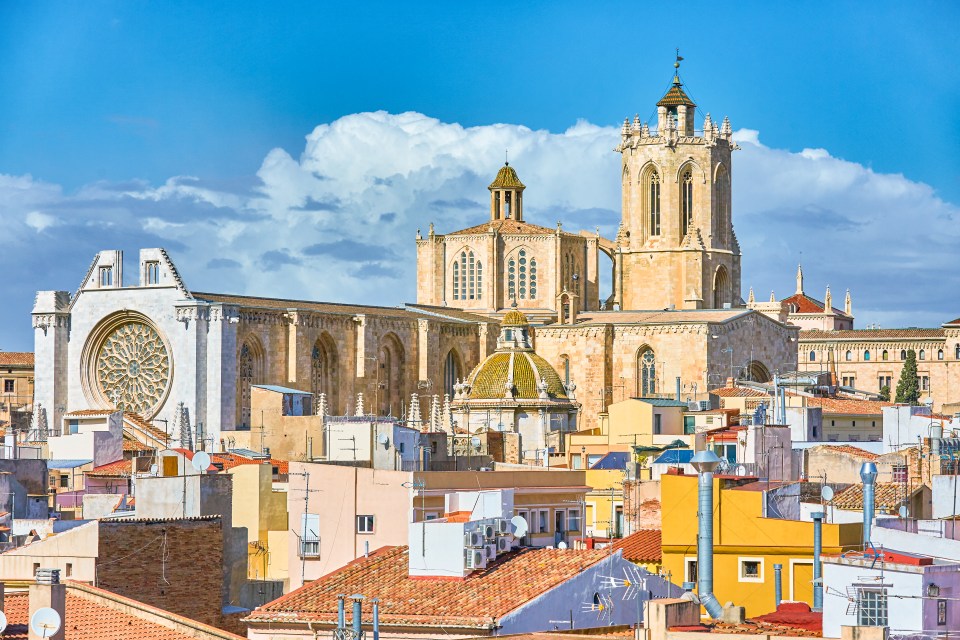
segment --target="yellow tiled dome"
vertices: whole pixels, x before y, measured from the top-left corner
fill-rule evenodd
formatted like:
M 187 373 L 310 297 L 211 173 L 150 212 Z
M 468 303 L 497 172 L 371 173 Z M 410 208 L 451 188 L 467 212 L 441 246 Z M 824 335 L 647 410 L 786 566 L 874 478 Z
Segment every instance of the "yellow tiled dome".
M 505 314 L 500 326 L 517 327 L 529 326 L 529 322 L 526 316 L 522 312 L 512 309 Z
M 478 365 L 468 378 L 471 388 L 470 399 L 495 399 L 504 398 L 507 381 L 511 379 L 515 388 L 513 394 L 514 399 L 539 399 L 539 391 L 537 386 L 541 378 L 546 381 L 548 396 L 552 399 L 568 399 L 567 395 L 560 377 L 550 364 L 537 354 L 527 351 L 501 351 L 493 354 Z
M 525 185 L 520 181 L 516 172 L 509 164 L 505 164 L 499 171 L 494 181 L 489 185 L 489 189 L 503 188 L 508 189 L 525 189 Z

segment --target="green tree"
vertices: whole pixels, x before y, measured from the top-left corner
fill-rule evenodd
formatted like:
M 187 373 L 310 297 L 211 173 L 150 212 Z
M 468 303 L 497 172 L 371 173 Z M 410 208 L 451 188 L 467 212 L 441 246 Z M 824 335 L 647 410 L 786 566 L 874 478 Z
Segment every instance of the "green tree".
M 885 385 L 880 388 L 878 396 L 881 401 L 889 402 L 890 398 L 890 386 Z
M 920 393 L 919 384 L 917 374 L 917 365 L 915 350 L 911 349 L 907 351 L 907 355 L 897 386 L 896 391 L 895 402 L 905 404 L 914 405 L 918 404 Z

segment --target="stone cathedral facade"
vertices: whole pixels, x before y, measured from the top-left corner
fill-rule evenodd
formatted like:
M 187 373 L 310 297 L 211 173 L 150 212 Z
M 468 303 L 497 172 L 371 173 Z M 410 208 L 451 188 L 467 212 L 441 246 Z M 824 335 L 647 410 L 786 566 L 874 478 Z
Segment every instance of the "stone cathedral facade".
M 163 249 L 142 249 L 136 278 L 124 280 L 120 251 L 100 251 L 75 292 L 39 291 L 33 313 L 36 360 L 35 406 L 55 428 L 66 411 L 117 406 L 172 425 L 175 406 L 182 402 L 215 449 L 225 432 L 257 426 L 249 404 L 252 384 L 276 384 L 325 395 L 329 414 L 351 414 L 361 392 L 368 412 L 401 417 L 413 393 L 425 404 L 431 396 L 456 396 L 458 384 L 496 349 L 502 317 L 515 308 L 529 318 L 533 349 L 556 371 L 562 388 L 577 389 L 579 428 L 591 427 L 609 403 L 631 396 L 701 396 L 733 374 L 765 381 L 776 371 L 796 370 L 798 328 L 744 306 L 740 296 L 740 250 L 733 230 L 731 200 L 732 152 L 736 150 L 728 119 L 718 126 L 707 114 L 697 130 L 695 109 L 678 78 L 659 102 L 655 129 L 637 120 L 625 122 L 618 151 L 622 157 L 623 213 L 616 239 L 604 239 L 594 232 L 574 232 L 526 220 L 526 189 L 514 167 L 504 164 L 489 187 L 490 211 L 465 230 L 417 235 L 417 303 L 398 308 L 193 292 Z M 613 291 L 601 292 L 599 273 L 610 268 Z

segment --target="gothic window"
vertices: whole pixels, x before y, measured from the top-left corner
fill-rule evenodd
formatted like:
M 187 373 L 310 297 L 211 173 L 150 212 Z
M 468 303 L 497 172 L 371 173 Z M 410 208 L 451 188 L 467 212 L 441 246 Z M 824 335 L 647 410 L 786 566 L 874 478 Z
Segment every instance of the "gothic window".
M 516 260 L 511 257 L 508 262 L 508 296 L 510 300 L 516 300 L 517 296 L 516 287 Z
M 453 300 L 477 300 L 482 299 L 482 263 L 476 259 L 472 251 L 465 249 L 461 253 L 458 259 L 453 263 Z
M 920 360 L 925 360 L 925 350 L 921 349 L 918 354 L 919 361 Z
M 900 359 L 902 360 L 906 360 L 907 356 L 907 354 L 906 350 L 901 350 L 900 355 Z
M 692 170 L 688 167 L 681 176 L 681 236 L 685 236 L 690 228 L 693 224 L 693 179 Z
M 526 250 L 522 248 L 517 254 L 516 258 L 511 257 L 508 262 L 508 294 L 511 299 L 536 299 L 538 278 L 536 258 L 528 258 Z
M 565 354 L 560 355 L 560 360 L 562 364 L 564 382 L 565 386 L 570 384 L 570 365 L 569 356 Z
M 960 360 L 960 344 L 958 344 L 955 349 L 955 359 L 956 359 Z
M 529 292 L 529 296 L 531 300 L 537 299 L 537 264 L 535 258 L 530 258 Z
M 811 351 L 809 352 L 809 356 L 808 360 L 812 362 L 816 360 L 816 355 L 815 351 Z
M 637 392 L 639 397 L 648 397 L 656 394 L 656 368 L 655 353 L 650 349 L 646 349 L 638 355 L 637 362 Z
M 889 355 L 887 350 L 883 350 L 881 355 L 881 359 L 885 361 L 888 360 Z
M 868 350 L 867 349 L 864 353 L 864 359 L 865 361 L 869 361 L 871 357 L 870 351 Z
M 937 354 L 937 360 L 943 360 L 944 358 L 944 353 L 943 349 L 938 349 Z
M 244 342 L 240 350 L 238 361 L 238 389 L 237 398 L 238 406 L 237 419 L 238 425 L 248 428 L 251 426 L 251 388 L 253 384 L 259 383 L 261 364 L 259 351 L 248 342 Z
M 848 361 L 852 361 L 852 351 L 848 350 L 847 350 L 845 354 L 845 360 Z
M 455 351 L 451 348 L 446 357 L 444 367 L 444 383 L 445 395 L 454 396 L 454 386 L 457 380 L 462 377 L 459 360 Z
M 327 404 L 327 410 L 330 415 L 337 415 L 337 394 L 338 388 L 337 381 L 338 371 L 336 359 L 336 350 L 331 337 L 325 333 L 315 344 L 311 354 L 311 387 L 315 401 L 321 393 L 326 394 Z
M 717 176 L 716 189 L 717 205 L 716 210 L 718 219 L 715 224 L 720 242 L 725 244 L 727 241 L 727 231 L 730 221 L 730 182 L 729 175 L 724 167 L 720 167 Z
M 654 170 L 650 175 L 649 182 L 648 205 L 650 231 L 650 235 L 660 235 L 661 230 L 660 205 L 660 188 L 661 186 L 659 174 Z

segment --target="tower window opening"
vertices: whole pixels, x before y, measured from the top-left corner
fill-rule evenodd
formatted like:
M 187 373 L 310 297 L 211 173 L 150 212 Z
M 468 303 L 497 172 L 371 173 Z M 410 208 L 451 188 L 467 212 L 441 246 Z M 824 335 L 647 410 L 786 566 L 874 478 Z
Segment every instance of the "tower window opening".
M 693 223 L 693 181 L 692 170 L 688 168 L 684 171 L 681 181 L 681 236 L 686 236 Z
M 508 190 L 505 194 L 505 204 L 504 217 L 508 219 L 512 217 L 512 207 L 511 196 L 513 195 Z
M 658 173 L 655 171 L 651 173 L 649 183 L 649 200 L 648 204 L 650 219 L 650 235 L 660 235 L 661 231 L 660 189 L 660 178 Z

